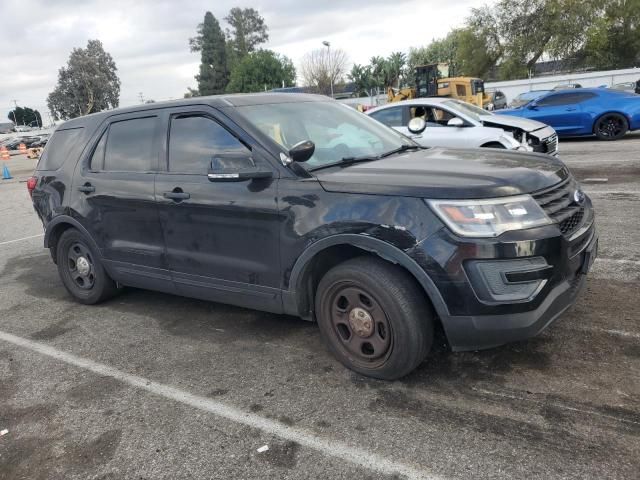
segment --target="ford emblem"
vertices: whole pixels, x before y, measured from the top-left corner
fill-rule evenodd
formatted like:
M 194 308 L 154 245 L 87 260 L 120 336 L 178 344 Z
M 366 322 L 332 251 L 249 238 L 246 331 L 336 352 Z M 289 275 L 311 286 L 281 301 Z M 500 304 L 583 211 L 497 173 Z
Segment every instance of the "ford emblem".
M 585 195 L 583 191 L 579 189 L 578 189 L 574 191 L 573 195 L 573 199 L 576 204 L 581 204 L 583 203 L 585 199 Z

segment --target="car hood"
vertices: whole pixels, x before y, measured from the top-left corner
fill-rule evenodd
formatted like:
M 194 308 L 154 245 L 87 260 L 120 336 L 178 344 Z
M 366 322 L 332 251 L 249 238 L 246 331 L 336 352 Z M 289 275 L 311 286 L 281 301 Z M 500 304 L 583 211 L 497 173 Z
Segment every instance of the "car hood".
M 433 148 L 389 157 L 369 162 L 328 168 L 314 173 L 326 191 L 333 192 L 405 196 L 435 199 L 467 199 L 500 197 L 529 193 L 549 187 L 565 179 L 570 173 L 561 161 L 550 156 L 532 153 L 513 152 L 494 149 L 455 149 Z
M 513 110 L 501 110 L 501 114 L 491 115 L 481 115 L 480 119 L 485 126 L 502 126 L 516 128 L 520 129 L 526 132 L 532 132 L 546 127 L 545 124 L 538 121 L 520 117 L 510 116 L 514 115 Z M 509 115 L 502 115 L 502 113 L 506 113 L 507 111 Z

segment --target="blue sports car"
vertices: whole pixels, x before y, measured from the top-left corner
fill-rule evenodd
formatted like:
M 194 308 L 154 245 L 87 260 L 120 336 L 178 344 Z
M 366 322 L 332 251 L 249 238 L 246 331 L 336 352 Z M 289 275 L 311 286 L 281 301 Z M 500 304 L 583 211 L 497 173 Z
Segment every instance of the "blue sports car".
M 559 136 L 576 136 L 595 135 L 602 140 L 616 140 L 624 136 L 626 132 L 640 129 L 640 95 L 602 88 L 589 89 L 583 88 L 551 92 L 518 108 L 501 110 L 499 114 L 517 116 L 533 119 L 546 124 L 554 128 Z

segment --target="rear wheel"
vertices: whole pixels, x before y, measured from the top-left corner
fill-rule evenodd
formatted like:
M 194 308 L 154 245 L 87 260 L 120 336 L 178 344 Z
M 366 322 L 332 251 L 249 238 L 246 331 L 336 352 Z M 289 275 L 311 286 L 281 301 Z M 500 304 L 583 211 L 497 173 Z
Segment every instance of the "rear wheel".
M 98 256 L 93 250 L 85 236 L 77 230 L 69 229 L 64 232 L 58 241 L 56 254 L 59 274 L 68 292 L 79 302 L 85 304 L 93 304 L 101 302 L 113 296 L 118 291 L 115 283 L 106 273 Z
M 331 351 L 339 361 L 349 368 L 364 375 L 385 380 L 393 380 L 408 374 L 424 360 L 433 342 L 433 314 L 422 290 L 411 276 L 399 267 L 375 258 L 365 256 L 346 261 L 327 272 L 318 285 L 315 301 L 315 311 L 322 336 Z
M 625 117 L 616 113 L 610 113 L 602 116 L 596 123 L 594 128 L 594 132 L 599 139 L 608 141 L 620 139 L 625 135 L 628 130 L 628 123 Z

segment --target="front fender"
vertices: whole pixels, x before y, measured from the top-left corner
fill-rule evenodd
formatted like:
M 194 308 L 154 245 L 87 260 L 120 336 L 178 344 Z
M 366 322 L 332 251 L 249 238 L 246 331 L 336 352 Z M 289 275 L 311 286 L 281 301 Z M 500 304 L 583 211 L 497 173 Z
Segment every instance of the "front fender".
M 318 240 L 307 248 L 295 263 L 290 275 L 289 290 L 283 292 L 283 306 L 285 313 L 303 317 L 307 316 L 304 306 L 306 301 L 304 287 L 305 274 L 312 263 L 313 258 L 328 248 L 338 245 L 349 245 L 374 254 L 390 262 L 405 268 L 419 283 L 432 303 L 439 316 L 449 316 L 448 309 L 433 281 L 416 261 L 402 250 L 382 240 L 368 236 L 356 234 L 337 234 Z

